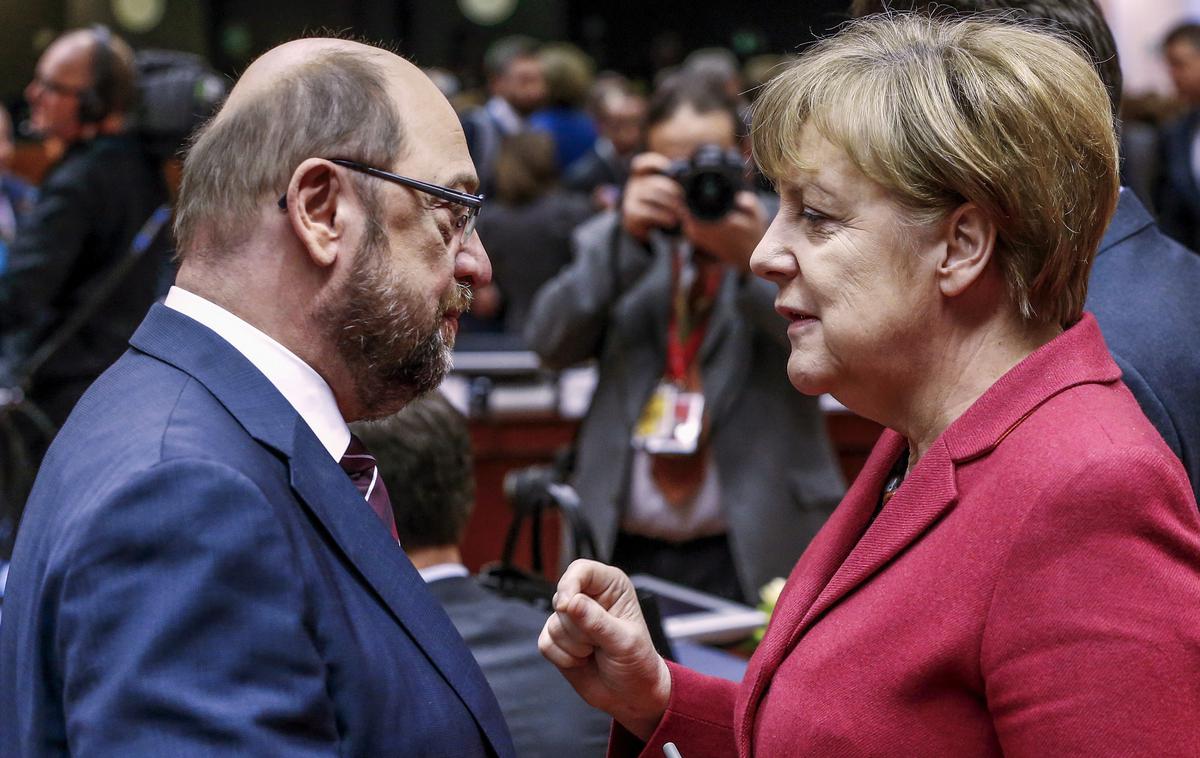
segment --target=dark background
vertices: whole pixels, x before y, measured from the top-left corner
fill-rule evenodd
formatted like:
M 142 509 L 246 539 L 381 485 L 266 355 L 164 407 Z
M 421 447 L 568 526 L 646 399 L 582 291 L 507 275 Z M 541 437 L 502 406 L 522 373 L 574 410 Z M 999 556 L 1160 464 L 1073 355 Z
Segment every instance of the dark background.
M 480 84 L 479 64 L 487 44 L 506 34 L 523 33 L 542 40 L 565 39 L 576 43 L 595 58 L 599 69 L 612 68 L 644 80 L 662 63 L 672 63 L 691 50 L 711 45 L 735 48 L 743 58 L 753 54 L 792 51 L 845 19 L 849 0 L 737 0 L 723 3 L 680 0 L 610 0 L 519 0 L 511 17 L 496 26 L 479 26 L 466 18 L 454 0 L 0 0 L 0 98 L 12 105 L 20 105 L 22 91 L 44 46 L 64 29 L 103 22 L 136 47 L 162 47 L 204 54 L 221 71 L 235 76 L 253 57 L 281 41 L 323 29 L 339 30 L 390 44 L 422 66 L 441 66 L 458 73 L 467 87 Z M 133 34 L 116 21 L 114 6 L 121 2 L 165 4 L 164 18 L 153 29 Z

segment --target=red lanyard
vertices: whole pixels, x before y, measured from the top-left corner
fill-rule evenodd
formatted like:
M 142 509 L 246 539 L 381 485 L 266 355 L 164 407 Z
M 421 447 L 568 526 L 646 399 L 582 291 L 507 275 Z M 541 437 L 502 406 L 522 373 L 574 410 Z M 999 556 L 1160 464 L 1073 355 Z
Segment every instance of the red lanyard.
M 693 329 L 686 342 L 680 343 L 678 336 L 678 327 L 673 308 L 671 318 L 668 328 L 668 335 L 667 378 L 677 384 L 682 384 L 687 376 L 688 369 L 694 361 L 706 332 L 707 318 Z
M 706 333 L 712 302 L 719 284 L 722 272 L 718 266 L 704 271 L 703 292 L 700 299 L 707 301 L 707 307 L 698 308 L 691 314 L 697 317 L 686 340 L 680 341 L 678 310 L 676 306 L 677 298 L 684 297 L 687 308 L 694 306 L 689 293 L 680 293 L 680 262 L 677 255 L 673 259 L 674 285 L 674 294 L 668 327 L 667 379 L 681 386 L 686 381 L 689 369 L 695 361 Z

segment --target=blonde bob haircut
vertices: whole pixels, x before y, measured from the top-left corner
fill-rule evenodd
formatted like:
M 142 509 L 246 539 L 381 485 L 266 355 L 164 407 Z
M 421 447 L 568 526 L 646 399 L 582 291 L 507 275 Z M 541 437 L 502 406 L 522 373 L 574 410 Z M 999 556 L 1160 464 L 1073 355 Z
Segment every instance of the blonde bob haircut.
M 1116 205 L 1119 190 L 1117 149 L 1109 98 L 1092 65 L 1071 41 L 1008 19 L 980 18 L 934 19 L 926 15 L 893 13 L 866 17 L 847 24 L 837 35 L 818 42 L 768 83 L 754 106 L 753 152 L 763 171 L 775 181 L 792 179 L 798 171 L 812 170 L 800 148 L 801 130 L 808 124 L 844 152 L 864 175 L 886 188 L 917 225 L 934 223 L 965 202 L 974 203 L 992 219 L 998 230 L 995 254 L 1013 303 L 1027 323 L 1070 325 L 1081 317 L 1092 260 Z

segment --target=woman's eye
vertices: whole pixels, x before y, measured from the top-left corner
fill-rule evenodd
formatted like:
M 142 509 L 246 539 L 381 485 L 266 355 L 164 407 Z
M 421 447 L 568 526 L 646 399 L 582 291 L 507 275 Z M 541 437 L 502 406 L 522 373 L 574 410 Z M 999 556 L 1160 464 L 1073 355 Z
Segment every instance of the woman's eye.
M 809 207 L 806 206 L 802 208 L 801 215 L 804 220 L 815 226 L 821 225 L 830 221 L 829 217 Z

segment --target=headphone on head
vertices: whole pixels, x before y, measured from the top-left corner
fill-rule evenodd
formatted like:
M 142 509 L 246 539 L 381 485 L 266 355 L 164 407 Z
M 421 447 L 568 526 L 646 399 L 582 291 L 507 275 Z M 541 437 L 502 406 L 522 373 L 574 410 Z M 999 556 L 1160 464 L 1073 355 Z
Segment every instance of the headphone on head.
M 106 25 L 96 24 L 89 28 L 94 38 L 94 48 L 92 64 L 92 84 L 79 94 L 78 119 L 85 124 L 94 124 L 100 122 L 111 112 L 114 86 L 113 75 L 115 53 L 112 47 L 112 33 Z

